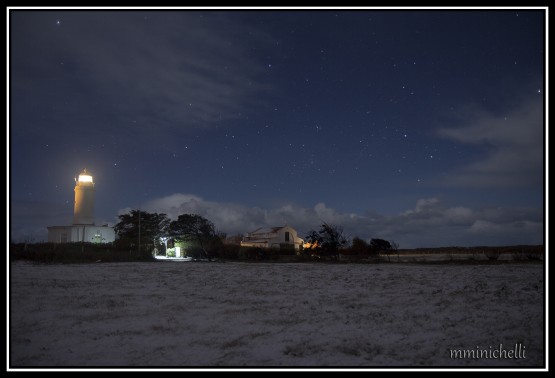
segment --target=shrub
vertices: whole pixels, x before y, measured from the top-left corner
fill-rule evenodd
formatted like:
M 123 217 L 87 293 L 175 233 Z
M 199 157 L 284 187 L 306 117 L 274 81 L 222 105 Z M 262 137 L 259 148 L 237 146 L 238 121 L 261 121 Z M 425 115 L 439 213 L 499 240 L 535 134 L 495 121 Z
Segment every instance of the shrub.
M 513 251 L 512 258 L 515 261 L 523 261 L 527 259 L 527 253 L 522 250 L 519 250 L 514 252 Z
M 261 248 L 257 247 L 240 247 L 239 253 L 238 256 L 240 260 L 258 260 L 265 259 L 267 254 L 265 250 Z
M 153 261 L 152 255 L 146 250 L 140 251 L 123 248 L 118 248 L 112 243 L 105 244 L 83 243 L 66 243 L 62 244 L 52 243 L 37 243 L 33 244 L 10 244 L 10 260 L 28 260 L 43 263 L 79 263 L 103 261 Z
M 538 261 L 542 259 L 542 251 L 540 250 L 535 250 L 537 251 L 531 250 L 526 252 L 526 258 L 527 256 L 528 260 L 531 260 Z
M 203 249 L 199 246 L 191 246 L 193 247 L 189 247 L 186 251 L 186 255 L 191 257 L 194 259 L 202 259 L 206 258 L 206 255 Z
M 488 260 L 493 261 L 498 260 L 501 254 L 501 250 L 496 248 L 492 248 L 490 249 L 486 249 L 484 253 L 488 259 Z
M 239 252 L 241 248 L 241 246 L 236 244 L 224 244 L 222 245 L 221 245 L 217 252 L 217 256 L 222 259 L 238 260 L 239 258 Z

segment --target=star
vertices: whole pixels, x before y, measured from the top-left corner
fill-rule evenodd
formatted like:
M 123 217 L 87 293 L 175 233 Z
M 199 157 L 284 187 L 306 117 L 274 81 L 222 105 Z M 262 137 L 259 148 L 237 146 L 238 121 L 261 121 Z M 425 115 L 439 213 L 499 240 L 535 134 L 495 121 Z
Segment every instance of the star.
M 534 169 L 523 169 L 529 158 L 513 167 L 507 160 L 490 162 L 509 153 L 532 153 L 541 137 L 543 101 L 542 18 L 535 9 L 519 18 L 504 12 L 473 16 L 472 12 L 448 15 L 418 31 L 412 28 L 422 20 L 403 12 L 346 13 L 335 19 L 333 13 L 303 12 L 298 17 L 277 12 L 263 16 L 226 12 L 200 20 L 204 16 L 198 12 L 150 13 L 104 17 L 100 13 L 32 12 L 13 17 L 10 23 L 14 30 L 12 82 L 25 83 L 12 87 L 14 169 L 13 192 L 26 199 L 25 174 L 30 169 L 42 170 L 73 160 L 97 166 L 105 177 L 98 188 L 106 191 L 102 217 L 106 220 L 143 199 L 140 186 L 152 186 L 151 201 L 182 192 L 216 202 L 236 203 L 242 210 L 261 205 L 273 215 L 274 204 L 296 204 L 303 209 L 311 209 L 320 201 L 339 213 L 371 211 L 398 214 L 413 207 L 416 200 L 442 196 L 454 206 L 510 207 L 530 204 L 542 180 Z M 459 46 L 472 46 L 473 55 L 456 48 L 441 49 L 443 41 L 460 37 Z M 228 232 L 246 232 L 250 227 L 215 217 Z M 474 26 L 463 33 L 446 26 L 463 18 Z M 57 139 L 40 139 L 42 127 L 57 129 Z M 186 195 L 159 202 L 180 209 Z M 44 25 L 53 33 L 47 46 L 40 47 Z M 521 124 L 535 131 L 529 138 L 518 139 Z M 499 183 L 514 182 L 516 187 L 498 196 Z M 38 146 L 42 155 L 39 162 L 23 152 Z M 326 181 L 332 178 L 350 183 L 330 190 Z M 341 29 L 341 38 L 327 38 L 331 27 Z M 307 228 L 318 226 L 318 219 L 300 219 Z M 480 243 L 457 236 L 447 243 Z M 154 190 L 154 185 L 167 179 L 172 178 L 162 190 Z M 433 234 L 421 243 L 444 242 Z M 529 165 L 541 171 L 541 155 Z M 356 225 L 353 232 L 370 232 L 365 225 Z M 203 48 L 198 49 L 195 35 L 203 35 Z M 91 55 L 100 57 L 81 64 L 80 58 Z M 93 31 L 100 21 L 107 34 Z M 60 16 L 71 16 L 62 30 Z M 266 218 L 256 218 L 253 222 L 265 226 Z M 391 22 L 394 27 L 380 31 L 380 26 Z M 149 36 L 147 46 L 137 36 Z M 481 145 L 482 134 L 492 141 Z M 103 56 L 117 50 L 117 58 Z M 483 166 L 493 173 L 483 176 Z M 217 189 L 228 179 L 225 190 Z M 501 89 L 505 95 L 493 97 Z

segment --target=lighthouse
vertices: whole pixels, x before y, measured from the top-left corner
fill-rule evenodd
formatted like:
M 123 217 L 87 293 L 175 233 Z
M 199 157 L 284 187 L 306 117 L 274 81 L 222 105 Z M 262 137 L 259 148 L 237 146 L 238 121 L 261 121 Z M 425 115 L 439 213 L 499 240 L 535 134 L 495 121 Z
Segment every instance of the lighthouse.
M 95 183 L 92 175 L 85 169 L 75 178 L 73 223 L 69 226 L 48 226 L 48 241 L 55 243 L 69 243 L 73 242 L 90 243 L 110 243 L 115 241 L 115 229 L 107 224 L 101 225 L 96 225 L 94 214 Z
M 93 177 L 85 168 L 82 173 L 75 180 L 76 184 L 74 190 L 74 212 L 73 225 L 94 225 L 94 191 L 95 193 Z

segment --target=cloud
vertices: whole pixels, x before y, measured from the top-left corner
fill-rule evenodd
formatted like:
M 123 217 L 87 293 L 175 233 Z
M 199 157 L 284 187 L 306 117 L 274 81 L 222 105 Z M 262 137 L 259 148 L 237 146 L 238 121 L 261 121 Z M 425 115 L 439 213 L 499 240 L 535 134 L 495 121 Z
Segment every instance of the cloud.
M 543 184 L 543 161 L 544 143 L 543 134 L 544 116 L 543 101 L 539 100 L 523 102 L 502 116 L 475 109 L 468 109 L 459 127 L 445 127 L 438 130 L 437 134 L 441 137 L 464 144 L 482 147 L 487 151 L 485 157 L 469 163 L 465 165 L 448 175 L 444 183 L 455 186 L 472 187 L 494 187 L 537 186 Z
M 287 224 L 294 227 L 302 237 L 312 229 L 317 229 L 324 222 L 341 226 L 348 237 L 358 236 L 364 239 L 379 238 L 396 241 L 402 248 L 458 246 L 533 244 L 542 244 L 544 236 L 543 210 L 531 208 L 493 208 L 473 209 L 461 206 L 445 207 L 437 197 L 419 199 L 413 208 L 394 215 L 385 215 L 368 212 L 364 214 L 345 213 L 332 208 L 323 203 L 318 203 L 311 207 L 304 207 L 290 204 L 274 208 L 251 207 L 238 204 L 210 201 L 192 194 L 175 193 L 164 197 L 154 199 L 143 204 L 142 210 L 150 212 L 165 213 L 174 221 L 181 214 L 198 214 L 212 221 L 218 230 L 231 235 L 243 234 L 261 227 L 278 226 Z M 47 241 L 47 226 L 72 224 L 72 210 L 66 206 L 48 203 L 21 201 L 13 201 L 10 205 L 10 223 L 9 228 L 10 240 L 15 242 L 30 241 Z M 115 225 L 117 218 L 110 222 L 98 220 L 97 224 L 107 223 Z M 130 212 L 129 208 L 119 209 L 118 215 Z
M 436 198 L 428 198 L 424 199 L 420 199 L 417 201 L 415 209 L 411 209 L 404 212 L 403 214 L 405 215 L 418 214 L 425 213 L 434 208 L 439 202 L 440 201 Z
M 252 43 L 266 40 L 266 36 L 222 12 L 140 12 L 104 11 L 71 12 L 63 13 L 63 19 L 59 26 L 43 25 L 47 12 L 17 13 L 12 19 L 11 62 L 14 103 L 48 109 L 45 116 L 56 122 L 57 128 L 72 131 L 76 124 L 94 126 L 90 133 L 104 132 L 134 138 L 138 136 L 163 138 L 171 133 L 212 127 L 222 121 L 237 118 L 251 106 L 256 106 L 260 93 L 267 89 L 260 78 L 265 68 L 250 49 Z
M 212 221 L 217 229 L 230 235 L 243 234 L 260 227 L 276 226 L 288 224 L 294 227 L 302 236 L 312 229 L 318 229 L 323 222 L 340 225 L 348 237 L 357 236 L 368 240 L 372 238 L 382 238 L 396 241 L 403 248 L 455 246 L 531 244 L 543 244 L 543 211 L 531 208 L 495 208 L 473 209 L 461 206 L 445 207 L 438 198 L 424 198 L 417 201 L 414 208 L 395 215 L 382 215 L 374 213 L 359 214 L 339 212 L 323 203 L 318 203 L 311 207 L 303 207 L 290 204 L 271 209 L 208 201 L 196 195 L 177 193 L 147 202 L 144 206 L 144 211 L 166 213 L 172 219 L 176 219 L 178 215 L 186 213 L 198 214 Z M 127 212 L 128 208 L 121 211 Z

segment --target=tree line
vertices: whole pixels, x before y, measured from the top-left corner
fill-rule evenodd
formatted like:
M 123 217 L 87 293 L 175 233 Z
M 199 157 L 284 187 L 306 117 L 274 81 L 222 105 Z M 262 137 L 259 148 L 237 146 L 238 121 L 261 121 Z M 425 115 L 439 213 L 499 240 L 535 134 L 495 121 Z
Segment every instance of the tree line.
M 310 247 L 304 251 L 305 255 L 314 253 L 317 256 L 338 259 L 340 254 L 355 255 L 378 255 L 383 253 L 388 255 L 398 251 L 398 244 L 393 241 L 388 241 L 383 239 L 375 238 L 371 239 L 370 243 L 356 236 L 352 240 L 350 246 L 348 239 L 345 235 L 341 226 L 325 223 L 323 223 L 318 230 L 310 230 L 304 239 Z
M 183 214 L 178 216 L 177 220 L 172 221 L 163 213 L 150 213 L 145 211 L 133 210 L 126 214 L 118 215 L 119 221 L 114 228 L 117 237 L 115 242 L 120 246 L 142 250 L 152 251 L 166 248 L 165 242 L 167 238 L 171 238 L 179 242 L 194 242 L 210 261 L 213 257 L 212 252 L 216 244 L 221 243 L 221 235 L 216 231 L 213 223 L 200 215 L 194 214 Z
M 165 213 L 153 213 L 137 210 L 133 210 L 126 214 L 118 215 L 119 221 L 114 227 L 117 237 L 115 242 L 119 247 L 151 252 L 155 250 L 165 252 L 167 240 L 170 238 L 178 242 L 188 242 L 194 244 L 207 260 L 212 260 L 222 248 L 226 235 L 217 231 L 212 222 L 198 214 L 182 214 L 172 222 Z M 301 255 L 338 259 L 340 254 L 375 255 L 382 253 L 389 254 L 397 251 L 398 247 L 395 242 L 382 239 L 373 239 L 369 242 L 355 236 L 350 244 L 341 226 L 324 223 L 316 230 L 309 230 L 304 239 L 309 247 L 302 250 Z

